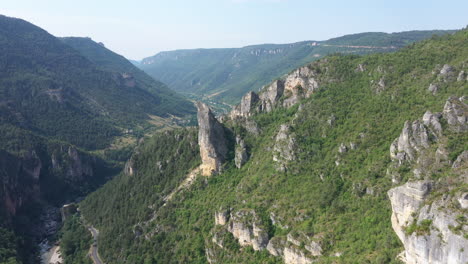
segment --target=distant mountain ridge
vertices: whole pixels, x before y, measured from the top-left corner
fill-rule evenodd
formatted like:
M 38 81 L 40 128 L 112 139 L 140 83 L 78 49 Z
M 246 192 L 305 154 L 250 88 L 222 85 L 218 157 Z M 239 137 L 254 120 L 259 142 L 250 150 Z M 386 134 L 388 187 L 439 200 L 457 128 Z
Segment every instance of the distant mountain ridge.
M 332 53 L 359 54 L 394 51 L 416 41 L 428 38 L 435 34 L 442 34 L 453 33 L 455 30 L 433 30 L 431 31 L 412 31 L 387 34 L 389 33 L 374 32 L 349 35 L 324 41 L 305 41 L 288 44 L 267 44 L 247 46 L 240 48 L 201 49 L 166 51 L 144 59 L 137 65 L 153 77 L 164 82 L 172 89 L 198 98 L 204 97 L 229 103 L 238 103 L 243 94 L 266 84 L 298 67 Z
M 61 40 L 49 34 L 45 31 L 23 20 L 1 16 L 0 21 L 0 70 L 0 119 L 3 124 L 10 124 L 33 132 L 39 135 L 50 137 L 88 148 L 100 148 L 109 143 L 110 135 L 118 134 L 118 127 L 129 127 L 147 122 L 149 115 L 165 117 L 172 115 L 179 115 L 193 114 L 195 109 L 191 103 L 167 88 L 165 85 L 152 79 L 121 56 L 88 39 L 73 38 Z M 83 139 L 83 134 L 93 134 L 94 138 Z

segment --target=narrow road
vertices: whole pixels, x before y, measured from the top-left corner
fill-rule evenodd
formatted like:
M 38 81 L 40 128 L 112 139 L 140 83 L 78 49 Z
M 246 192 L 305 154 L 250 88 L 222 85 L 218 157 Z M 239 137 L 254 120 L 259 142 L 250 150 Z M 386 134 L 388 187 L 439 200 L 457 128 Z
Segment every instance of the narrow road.
M 91 233 L 93 237 L 93 243 L 90 250 L 90 257 L 92 260 L 94 264 L 104 264 L 100 258 L 98 252 L 98 243 L 97 245 L 98 239 L 99 231 L 93 227 L 91 226 L 87 228 Z

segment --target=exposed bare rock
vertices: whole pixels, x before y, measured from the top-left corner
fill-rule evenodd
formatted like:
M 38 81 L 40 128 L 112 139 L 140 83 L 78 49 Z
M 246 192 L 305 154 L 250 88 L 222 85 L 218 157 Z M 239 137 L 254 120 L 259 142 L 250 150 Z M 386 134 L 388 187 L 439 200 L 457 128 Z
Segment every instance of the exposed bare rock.
M 296 247 L 286 247 L 284 250 L 284 260 L 285 264 L 310 264 L 314 262 L 311 258 L 307 257 L 305 253 L 300 250 L 295 248 Z
M 88 176 L 93 176 L 93 170 L 91 164 L 82 161 L 81 156 L 75 147 L 70 146 L 68 149 L 69 166 L 68 168 L 67 175 L 70 179 L 75 180 L 81 180 Z
M 466 77 L 465 78 L 465 73 L 464 71 L 460 71 L 458 76 L 457 79 L 458 82 L 465 81 Z
M 456 169 L 460 168 L 464 166 L 467 166 L 468 160 L 468 151 L 466 150 L 460 154 L 454 162 L 452 166 L 452 168 Z
M 468 209 L 468 193 L 464 193 L 459 196 L 458 201 L 460 205 L 461 208 L 464 209 Z
M 388 195 L 390 199 L 392 206 L 392 226 L 398 236 L 402 241 L 405 236 L 404 227 L 412 223 L 413 219 L 412 214 L 418 210 L 424 201 L 424 199 L 430 191 L 432 187 L 432 182 L 426 181 L 418 181 L 416 182 L 409 182 L 402 186 L 397 187 L 389 190 Z
M 453 80 L 453 79 L 455 76 L 454 68 L 451 66 L 447 64 L 445 64 L 440 71 L 438 76 L 439 78 L 445 81 Z
M 467 120 L 468 112 L 468 105 L 464 102 L 463 98 L 450 97 L 447 101 L 444 107 L 443 114 L 444 118 L 446 119 L 452 130 L 459 132 L 464 132 L 468 130 Z
M 202 163 L 201 167 L 202 175 L 209 176 L 220 172 L 222 164 L 226 160 L 228 149 L 224 129 L 206 104 L 199 102 L 197 104 L 198 111 L 197 118 L 198 118 L 199 132 L 198 141 L 199 139 L 200 152 Z
M 428 180 L 410 181 L 403 185 L 389 190 L 388 195 L 390 199 L 392 208 L 392 227 L 404 245 L 405 251 L 400 255 L 400 259 L 409 264 L 430 263 L 440 264 L 445 263 L 465 263 L 468 258 L 468 241 L 467 237 L 468 229 L 463 211 L 468 205 L 468 195 L 458 190 L 456 184 L 467 182 L 466 173 L 468 150 L 461 153 L 452 165 L 448 159 L 449 153 L 446 146 L 441 119 L 445 119 L 451 129 L 457 132 L 466 132 L 466 116 L 468 112 L 462 98 L 450 98 L 445 105 L 443 113 L 433 114 L 429 111 L 424 114 L 423 123 L 425 130 L 417 120 L 411 125 L 407 121 L 400 137 L 391 146 L 391 156 L 394 161 L 407 161 L 409 166 L 413 166 L 414 175 L 418 178 L 436 173 L 441 169 L 450 170 L 450 174 L 456 176 L 445 182 L 441 179 L 436 183 Z M 428 134 L 434 140 L 428 141 Z M 432 145 L 429 149 L 430 144 L 438 146 L 436 150 Z M 440 195 L 431 195 L 436 191 Z
M 259 110 L 263 112 L 270 112 L 284 93 L 284 81 L 280 80 L 276 80 L 271 84 L 267 87 L 263 88 L 259 96 L 261 101 Z
M 378 93 L 380 93 L 385 90 L 386 86 L 385 83 L 384 78 L 381 78 L 377 84 L 376 91 Z
M 464 238 L 463 233 L 468 231 L 467 227 L 462 225 L 462 231 L 459 233 L 452 231 L 453 227 L 461 225 L 457 220 L 458 212 L 452 210 L 448 210 L 447 206 L 450 202 L 451 196 L 445 196 L 438 199 L 431 204 L 425 204 L 426 197 L 430 191 L 431 183 L 420 181 L 422 182 L 410 182 L 402 186 L 391 189 L 388 193 L 392 204 L 392 226 L 405 247 L 404 256 L 405 262 L 409 264 L 426 263 L 458 263 L 463 264 L 468 258 L 468 251 L 465 250 L 468 246 L 468 240 Z M 410 233 L 408 233 L 408 226 L 413 225 L 422 225 L 424 222 L 426 226 L 426 230 Z
M 227 210 L 223 210 L 215 213 L 215 224 L 218 225 L 226 225 L 229 219 L 229 212 Z
M 440 123 L 441 114 L 439 113 L 432 114 L 430 111 L 426 111 L 426 112 L 423 117 L 423 122 L 427 127 L 432 128 L 433 132 L 437 135 L 441 135 L 442 131 L 442 127 Z
M 237 137 L 236 140 L 237 143 L 235 151 L 235 163 L 236 167 L 240 169 L 247 161 L 248 159 L 248 155 L 246 146 L 244 140 L 239 137 Z
M 260 98 L 255 92 L 251 91 L 242 97 L 241 102 L 240 104 L 234 107 L 230 114 L 231 119 L 233 119 L 239 116 L 246 117 L 250 116 L 256 109 L 257 103 L 259 102 Z
M 291 233 L 290 232 L 287 236 L 287 241 L 293 244 L 298 247 L 299 247 L 303 244 L 305 248 L 309 253 L 310 255 L 315 256 L 321 256 L 322 254 L 322 249 L 319 243 L 315 241 L 308 236 L 301 232 L 300 232 L 295 236 Z
M 438 85 L 431 83 L 428 88 L 428 91 L 432 93 L 434 95 L 438 92 L 439 88 Z
M 341 144 L 338 148 L 338 152 L 341 154 L 346 153 L 348 151 L 348 147 L 343 143 L 341 143 Z
M 333 126 L 335 124 L 336 120 L 336 119 L 335 115 L 332 114 L 327 121 L 327 122 L 329 126 Z
M 266 249 L 267 249 L 270 254 L 274 256 L 284 256 L 284 249 L 286 245 L 286 241 L 283 238 L 279 237 L 273 237 L 269 242 Z
M 275 143 L 273 151 L 274 152 L 273 156 L 273 160 L 277 163 L 279 171 L 286 171 L 288 162 L 295 160 L 296 156 L 295 154 L 296 144 L 295 137 L 290 132 L 290 127 L 284 124 L 280 126 L 280 129 L 275 139 Z
M 362 64 L 358 64 L 358 65 L 355 70 L 355 72 L 364 72 L 366 69 L 364 65 Z
M 319 85 L 317 81 L 314 77 L 316 76 L 315 72 L 307 66 L 298 69 L 294 71 L 286 77 L 285 82 L 285 94 L 286 98 L 283 103 L 283 107 L 290 107 L 298 103 L 301 98 L 307 98 L 319 88 Z
M 429 136 L 428 132 L 423 124 L 419 121 L 415 121 L 411 124 L 408 120 L 405 124 L 401 134 L 391 145 L 390 150 L 390 155 L 392 159 L 398 160 L 400 164 L 406 161 L 414 160 L 416 158 L 416 154 L 429 146 Z
M 125 163 L 124 172 L 125 174 L 131 176 L 135 174 L 136 170 L 134 162 L 133 156 Z
M 241 246 L 252 246 L 254 250 L 258 251 L 266 248 L 268 243 L 269 239 L 267 232 L 262 228 L 260 220 L 256 214 L 254 210 L 242 210 L 235 212 L 231 212 L 231 215 L 229 224 L 228 229 L 238 241 Z

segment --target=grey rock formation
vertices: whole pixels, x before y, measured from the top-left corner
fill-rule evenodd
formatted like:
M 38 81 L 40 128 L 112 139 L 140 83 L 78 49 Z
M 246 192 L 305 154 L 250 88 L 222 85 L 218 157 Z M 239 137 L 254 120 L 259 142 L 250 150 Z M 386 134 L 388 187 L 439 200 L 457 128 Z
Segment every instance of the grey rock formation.
M 458 76 L 457 79 L 458 82 L 465 81 L 466 77 L 465 78 L 465 73 L 464 71 L 460 71 Z
M 364 72 L 366 69 L 364 65 L 362 64 L 358 64 L 358 65 L 355 70 L 355 72 Z
M 450 98 L 445 105 L 443 113 L 433 114 L 429 111 L 424 114 L 422 125 L 418 120 L 412 123 L 406 122 L 402 133 L 391 146 L 391 156 L 394 161 L 400 163 L 406 160 L 408 165 L 413 167 L 413 171 L 416 178 L 422 178 L 425 174 L 427 179 L 432 174 L 439 173 L 439 169 L 450 170 L 451 179 L 446 181 L 442 179 L 436 182 L 425 180 L 416 181 L 412 180 L 403 185 L 389 190 L 388 194 L 392 207 L 392 227 L 404 245 L 405 251 L 400 255 L 403 261 L 408 264 L 437 263 L 465 263 L 468 258 L 468 227 L 465 222 L 464 210 L 468 205 L 468 195 L 457 189 L 458 183 L 467 183 L 467 169 L 468 151 L 463 151 L 452 165 L 448 159 L 449 154 L 441 122 L 443 118 L 448 124 L 448 129 L 459 133 L 466 132 L 466 116 L 468 112 L 462 98 Z M 430 195 L 436 191 L 440 195 Z
M 75 147 L 70 146 L 68 149 L 68 156 L 69 164 L 67 173 L 67 177 L 70 179 L 75 180 L 82 180 L 86 177 L 89 176 L 93 176 L 93 170 L 91 164 L 82 161 L 81 156 Z
M 289 125 L 282 124 L 278 133 L 275 138 L 275 144 L 273 150 L 273 160 L 278 164 L 277 169 L 280 171 L 285 171 L 287 168 L 288 162 L 295 160 L 296 156 L 295 153 L 296 147 L 296 143 L 295 138 L 293 134 L 291 134 Z
M 386 86 L 384 79 L 385 78 L 381 78 L 377 84 L 376 91 L 378 93 L 380 93 L 385 90 Z
M 125 174 L 131 176 L 135 174 L 136 172 L 135 163 L 134 165 L 134 160 L 133 156 L 125 163 L 124 172 Z
M 279 100 L 283 95 L 284 91 L 284 81 L 280 80 L 276 80 L 271 84 L 263 89 L 262 90 L 259 96 L 260 100 L 260 108 L 259 110 L 263 112 L 270 112 Z
M 454 70 L 453 67 L 447 64 L 445 64 L 440 71 L 439 76 L 446 77 L 453 73 Z
M 197 104 L 198 111 L 197 118 L 198 118 L 199 132 L 198 138 L 202 163 L 201 167 L 202 175 L 209 176 L 220 172 L 222 164 L 226 160 L 228 149 L 224 129 L 206 104 L 199 102 Z
M 316 256 L 321 256 L 322 254 L 322 249 L 319 243 L 315 241 L 308 236 L 301 232 L 298 232 L 297 236 L 292 235 L 290 232 L 287 236 L 287 241 L 293 244 L 298 247 L 299 247 L 304 244 L 304 247 L 308 252 L 309 255 Z
M 432 114 L 430 111 L 426 111 L 426 112 L 423 117 L 423 124 L 431 129 L 432 129 L 433 133 L 437 135 L 441 135 L 442 131 L 442 127 L 440 123 L 441 114 L 439 113 Z
M 341 154 L 346 153 L 348 151 L 348 147 L 343 143 L 342 142 L 338 148 L 338 152 Z
M 237 137 L 236 140 L 237 143 L 235 151 L 235 163 L 236 167 L 240 169 L 247 161 L 248 159 L 248 155 L 246 146 L 244 140 L 239 137 Z
M 454 162 L 452 166 L 452 168 L 457 169 L 463 167 L 467 162 L 468 164 L 468 150 L 465 150 L 460 154 Z
M 283 103 L 283 107 L 290 107 L 294 105 L 299 102 L 302 98 L 307 98 L 316 91 L 319 87 L 318 81 L 315 79 L 316 73 L 307 66 L 298 69 L 294 71 L 287 76 L 285 80 L 285 99 Z
M 230 220 L 229 224 L 228 229 L 238 241 L 241 246 L 252 246 L 254 250 L 258 251 L 266 248 L 268 244 L 269 240 L 268 234 L 262 227 L 260 220 L 256 214 L 254 210 L 240 210 L 236 212 L 231 212 Z
M 279 256 L 283 257 L 284 255 L 284 249 L 287 243 L 286 242 L 283 238 L 279 237 L 273 237 L 269 242 L 266 249 L 267 249 L 270 254 L 274 256 Z
M 432 93 L 434 95 L 438 92 L 439 88 L 438 85 L 431 83 L 428 88 L 428 91 Z
M 229 219 L 229 212 L 226 210 L 222 210 L 215 213 L 215 224 L 218 225 L 226 225 Z
M 419 121 L 415 121 L 411 124 L 408 120 L 405 124 L 401 134 L 391 145 L 390 150 L 390 155 L 392 159 L 399 160 L 400 164 L 406 161 L 414 160 L 416 158 L 416 154 L 429 146 L 429 134 L 424 125 Z
M 285 264 L 309 264 L 314 263 L 312 259 L 306 256 L 306 254 L 302 251 L 294 247 L 286 247 L 284 250 L 284 260 Z
M 452 231 L 453 227 L 461 225 L 457 220 L 458 212 L 448 209 L 451 197 L 447 196 L 438 199 L 431 204 L 426 204 L 426 198 L 430 191 L 432 183 L 421 181 L 419 182 L 409 182 L 402 186 L 391 189 L 388 194 L 392 205 L 392 226 L 400 239 L 404 243 L 405 250 L 403 254 L 405 262 L 409 264 L 430 263 L 456 263 L 464 264 L 468 257 L 468 240 L 461 234 L 468 231 L 466 226 L 462 226 L 462 232 L 458 233 Z M 423 221 L 430 221 L 429 231 L 422 234 L 414 232 L 410 234 L 405 230 L 411 224 L 415 224 L 420 225 Z
M 230 114 L 231 119 L 235 119 L 237 117 L 247 117 L 257 110 L 257 103 L 259 102 L 260 98 L 255 92 L 251 91 L 242 97 L 241 102 L 240 104 L 234 107 Z
M 443 113 L 443 117 L 446 119 L 452 130 L 459 132 L 464 132 L 468 130 L 467 118 L 468 106 L 464 101 L 464 97 L 460 98 L 452 97 L 447 100 L 447 101 L 444 107 Z

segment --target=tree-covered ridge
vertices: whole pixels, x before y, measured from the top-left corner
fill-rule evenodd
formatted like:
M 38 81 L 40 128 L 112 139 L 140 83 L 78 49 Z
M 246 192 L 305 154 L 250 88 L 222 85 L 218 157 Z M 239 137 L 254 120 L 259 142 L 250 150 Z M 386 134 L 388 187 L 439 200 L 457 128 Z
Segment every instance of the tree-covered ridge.
M 131 142 L 121 146 L 110 145 L 125 134 L 135 140 L 150 128 L 155 128 L 150 117 L 165 120 L 193 115 L 195 109 L 191 103 L 133 66 L 122 57 L 88 40 L 89 53 L 95 52 L 101 56 L 94 61 L 76 47 L 72 47 L 38 27 L 23 20 L 0 15 L 0 229 L 6 231 L 0 239 L 0 264 L 7 260 L 19 263 L 36 263 L 38 239 L 44 239 L 41 215 L 46 205 L 60 206 L 92 191 L 116 174 L 121 168 L 119 161 L 125 160 L 131 151 Z
M 462 97 L 468 93 L 466 76 L 468 61 L 468 29 L 452 35 L 435 37 L 393 53 L 358 56 L 331 56 L 307 66 L 316 72 L 320 87 L 311 97 L 288 109 L 280 107 L 269 113 L 261 113 L 253 116 L 260 129 L 260 135 L 252 134 L 236 122 L 224 124 L 245 140 L 251 159 L 240 169 L 235 168 L 233 160 L 227 163 L 223 172 L 210 178 L 201 178 L 187 191 L 177 195 L 163 207 L 162 199 L 168 192 L 162 187 L 153 190 L 152 174 L 160 168 L 155 160 L 134 166 L 137 173 L 134 177 L 120 176 L 86 199 L 82 204 L 84 215 L 103 232 L 101 250 L 106 261 L 128 263 L 207 263 L 207 255 L 221 263 L 283 263 L 281 258 L 272 256 L 265 251 L 255 251 L 250 247 L 241 248 L 235 238 L 221 226 L 215 226 L 215 213 L 224 211 L 237 212 L 249 212 L 253 210 L 270 237 L 284 239 L 288 233 L 299 237 L 302 233 L 320 241 L 323 256 L 315 259 L 320 263 L 397 263 L 396 256 L 403 248 L 391 227 L 390 220 L 391 210 L 387 192 L 392 186 L 392 180 L 387 171 L 391 162 L 389 150 L 391 144 L 400 133 L 405 121 L 419 119 L 426 111 L 441 112 L 448 97 Z M 273 159 L 278 132 L 283 124 L 289 124 L 289 135 L 294 138 L 295 159 L 288 162 L 285 172 L 279 171 Z M 453 159 L 466 148 L 466 138 L 447 134 L 449 156 Z M 147 152 L 142 148 L 139 155 L 149 161 L 152 154 L 167 151 L 176 155 L 176 148 L 161 147 Z M 440 170 L 434 177 L 453 181 L 452 176 Z M 436 91 L 428 89 L 432 84 L 438 87 Z M 156 136 L 149 143 L 163 140 Z M 402 175 L 408 172 L 401 168 Z M 169 172 L 164 177 L 173 177 Z
M 105 48 L 104 44 L 93 42 L 90 38 L 69 37 L 60 39 L 65 43 L 78 51 L 89 60 L 94 63 L 103 70 L 120 74 L 126 74 L 130 76 L 132 80 L 136 82 L 137 86 L 149 92 L 157 97 L 163 98 L 159 107 L 161 116 L 174 115 L 186 115 L 193 112 L 194 110 L 193 104 L 165 86 L 166 85 L 152 78 L 132 64 L 132 63 L 122 56 L 115 53 Z
M 106 49 L 100 61 L 92 62 L 73 48 L 41 29 L 23 20 L 1 16 L 0 21 L 0 119 L 3 124 L 13 125 L 40 135 L 68 142 L 90 149 L 103 148 L 107 146 L 113 137 L 121 133 L 120 128 L 129 128 L 146 123 L 150 115 L 166 117 L 171 114 L 178 115 L 192 114 L 194 109 L 189 102 L 169 90 L 163 85 L 151 79 L 122 58 Z M 130 74 L 116 70 L 129 69 Z M 108 56 L 109 63 L 102 62 Z M 133 71 L 137 76 L 130 75 Z
M 237 104 L 242 96 L 249 91 L 258 89 L 279 77 L 300 66 L 333 53 L 354 54 L 363 54 L 379 52 L 392 52 L 411 43 L 428 38 L 435 34 L 453 33 L 455 31 L 413 31 L 389 34 L 385 33 L 364 33 L 345 36 L 324 41 L 307 41 L 289 44 L 268 44 L 226 49 L 209 49 L 179 50 L 160 53 L 154 56 L 143 59 L 139 67 L 146 71 L 149 75 L 166 83 L 173 89 L 198 99 L 202 98 L 208 101 L 213 100 Z

